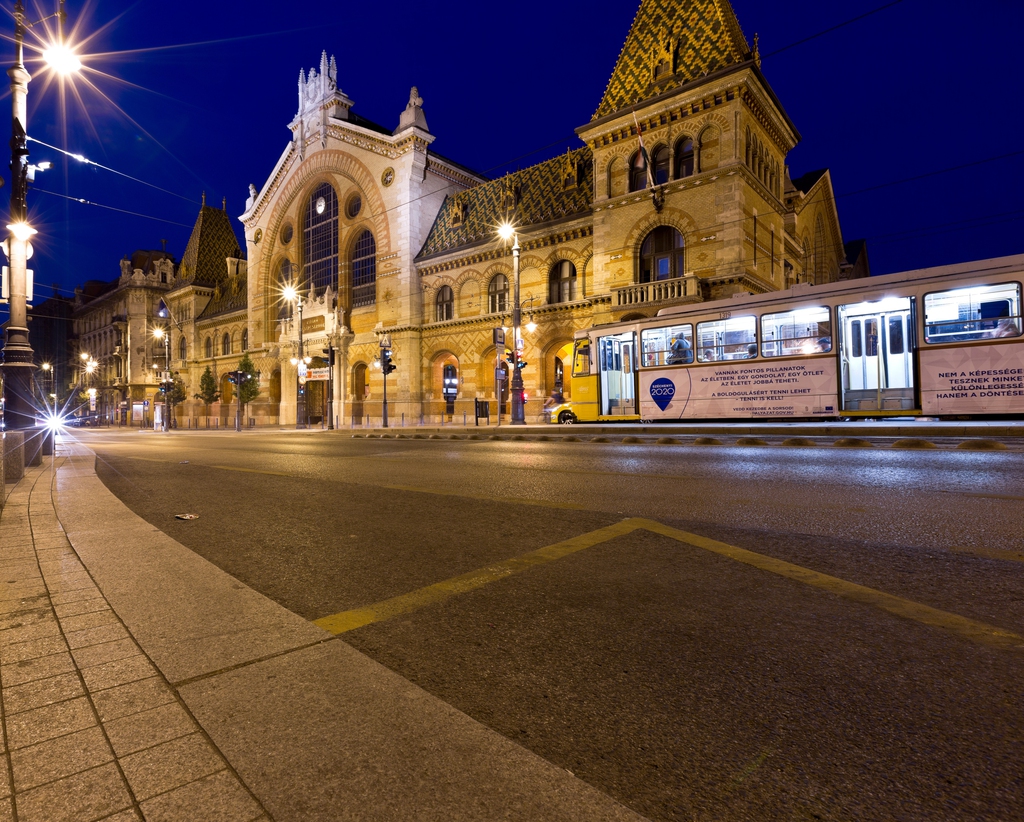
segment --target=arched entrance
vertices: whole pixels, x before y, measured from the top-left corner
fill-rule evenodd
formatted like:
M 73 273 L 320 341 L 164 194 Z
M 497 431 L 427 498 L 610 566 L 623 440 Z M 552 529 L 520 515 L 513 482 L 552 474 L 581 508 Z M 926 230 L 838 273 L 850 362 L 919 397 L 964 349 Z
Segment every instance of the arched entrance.
M 368 371 L 366 363 L 358 363 L 353 367 L 352 378 L 352 399 L 351 404 L 353 425 L 361 425 L 365 415 L 364 404 L 368 391 Z
M 309 425 L 321 424 L 327 418 L 328 384 L 326 379 L 311 379 L 311 374 L 307 376 L 306 389 L 306 411 Z M 327 361 L 320 357 L 314 357 L 308 369 L 327 369 Z
M 458 370 L 456 365 L 452 363 L 447 363 L 443 366 L 442 373 L 442 393 L 445 403 L 445 413 L 451 418 L 454 412 L 455 401 L 458 394 L 459 385 Z

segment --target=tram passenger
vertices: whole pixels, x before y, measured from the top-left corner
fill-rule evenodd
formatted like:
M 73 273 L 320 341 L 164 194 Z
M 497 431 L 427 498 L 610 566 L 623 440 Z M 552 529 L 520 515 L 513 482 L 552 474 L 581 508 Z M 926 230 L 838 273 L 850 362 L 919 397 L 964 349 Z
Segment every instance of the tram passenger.
M 709 348 L 704 350 L 701 362 L 710 362 L 715 360 L 715 355 L 713 350 Z
M 674 339 L 671 344 L 667 364 L 688 364 L 693 362 L 693 353 L 690 343 L 681 336 Z
M 1015 337 L 1020 333 L 1015 321 L 1010 318 L 1001 318 L 998 322 L 995 328 L 989 334 L 990 338 Z

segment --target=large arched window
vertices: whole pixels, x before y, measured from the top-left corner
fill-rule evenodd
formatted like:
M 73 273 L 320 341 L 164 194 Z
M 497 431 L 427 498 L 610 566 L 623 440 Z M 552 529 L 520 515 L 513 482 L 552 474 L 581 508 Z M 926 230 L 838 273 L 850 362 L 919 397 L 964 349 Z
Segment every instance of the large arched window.
M 549 274 L 549 303 L 562 303 L 574 301 L 576 297 L 576 270 L 573 264 L 565 259 L 554 265 Z
M 329 287 L 337 291 L 338 253 L 338 205 L 336 193 L 330 183 L 321 183 L 313 192 L 308 202 L 304 220 L 304 237 L 303 255 L 305 274 L 311 288 L 310 296 L 314 296 Z
M 178 350 L 178 354 L 179 360 L 183 361 L 187 359 L 187 346 L 186 339 L 183 335 L 179 340 Z
M 694 145 L 692 139 L 687 137 L 679 141 L 676 145 L 676 150 L 675 161 L 676 165 L 675 172 L 675 178 L 679 179 L 692 176 L 694 172 Z
M 667 146 L 659 146 L 654 151 L 652 156 L 653 176 L 655 185 L 662 185 L 668 182 L 669 178 L 669 151 Z
M 436 321 L 440 322 L 453 319 L 454 313 L 454 298 L 453 291 L 450 286 L 444 285 L 438 290 L 436 298 Z
M 207 337 L 205 340 L 204 346 L 205 358 L 212 358 L 213 354 L 213 342 L 211 337 Z
M 503 274 L 498 274 L 490 280 L 488 287 L 488 309 L 489 313 L 501 313 L 507 310 L 509 285 L 507 276 Z
M 229 333 L 225 333 L 222 338 L 222 355 L 228 355 L 232 353 L 231 348 L 231 338 Z
M 641 248 L 641 266 L 639 282 L 648 282 L 675 278 L 684 276 L 684 241 L 680 231 L 668 226 L 659 226 L 646 236 Z
M 358 307 L 375 304 L 376 300 L 376 244 L 373 236 L 368 230 L 364 230 L 357 238 L 352 257 L 352 307 Z
M 637 151 L 633 156 L 630 162 L 629 183 L 629 191 L 635 191 L 644 190 L 647 186 L 646 163 L 642 152 Z

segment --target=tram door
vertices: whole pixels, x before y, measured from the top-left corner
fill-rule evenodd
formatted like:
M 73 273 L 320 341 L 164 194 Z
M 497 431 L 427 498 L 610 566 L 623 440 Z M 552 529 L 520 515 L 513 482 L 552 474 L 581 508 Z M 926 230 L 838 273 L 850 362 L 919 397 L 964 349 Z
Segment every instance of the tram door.
M 915 407 L 913 347 L 914 343 L 914 307 L 912 298 L 893 298 L 880 301 L 843 305 L 838 308 L 841 332 L 840 353 L 842 371 L 843 409 L 848 411 L 865 410 L 909 410 Z
M 458 378 L 456 366 L 451 364 L 446 364 L 443 368 L 443 376 L 442 393 L 445 401 L 446 407 L 445 413 L 450 417 L 454 414 L 454 406 L 458 391 Z
M 637 401 L 636 336 L 634 331 L 598 338 L 598 357 L 601 403 L 601 415 L 612 416 L 634 415 L 638 413 Z

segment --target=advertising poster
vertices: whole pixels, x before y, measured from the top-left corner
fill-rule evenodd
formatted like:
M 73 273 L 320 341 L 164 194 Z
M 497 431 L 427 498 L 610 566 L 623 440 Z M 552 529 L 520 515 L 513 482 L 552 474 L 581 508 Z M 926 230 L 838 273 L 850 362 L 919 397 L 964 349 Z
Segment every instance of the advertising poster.
M 961 348 L 920 349 L 922 413 L 931 415 L 987 413 L 991 414 L 1018 413 L 1024 406 L 1024 343 L 1010 344 L 966 346 Z
M 823 358 L 775 361 L 759 359 L 735 363 L 712 363 L 696 367 L 643 371 L 640 378 L 641 418 L 647 419 L 727 418 L 732 417 L 797 417 L 834 416 L 839 413 L 835 359 Z

